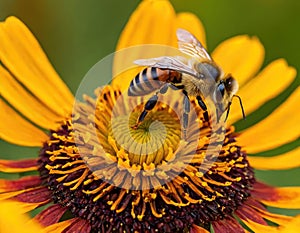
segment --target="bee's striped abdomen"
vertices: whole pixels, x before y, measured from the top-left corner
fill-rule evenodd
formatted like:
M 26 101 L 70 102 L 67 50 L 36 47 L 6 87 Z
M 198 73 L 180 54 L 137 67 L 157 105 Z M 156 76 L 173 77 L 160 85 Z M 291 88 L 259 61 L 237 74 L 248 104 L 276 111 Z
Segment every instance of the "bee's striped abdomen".
M 135 78 L 131 81 L 130 86 L 128 90 L 128 95 L 131 96 L 140 96 L 148 94 L 156 90 L 157 90 L 163 85 L 164 81 L 161 76 L 164 72 L 164 71 L 157 68 L 151 67 L 147 67 L 149 68 L 146 68 L 135 76 Z

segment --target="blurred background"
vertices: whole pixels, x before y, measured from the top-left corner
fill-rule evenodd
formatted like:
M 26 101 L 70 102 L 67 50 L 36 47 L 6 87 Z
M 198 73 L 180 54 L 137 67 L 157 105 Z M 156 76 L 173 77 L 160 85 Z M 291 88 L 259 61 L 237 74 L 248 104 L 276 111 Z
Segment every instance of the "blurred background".
M 15 15 L 28 25 L 41 44 L 56 70 L 74 93 L 85 74 L 99 60 L 114 51 L 119 36 L 129 17 L 140 1 L 136 0 L 127 1 L 121 0 L 106 1 L 102 0 L 90 0 L 86 1 L 74 0 L 25 0 L 0 0 L 0 21 L 4 20 L 7 16 Z M 212 51 L 221 41 L 236 35 L 243 34 L 256 35 L 261 41 L 266 49 L 265 65 L 271 61 L 281 57 L 286 59 L 289 64 L 300 70 L 300 1 L 290 0 L 255 0 L 247 1 L 233 0 L 229 1 L 211 0 L 207 1 L 201 0 L 171 0 L 176 12 L 187 11 L 195 13 L 202 21 L 206 29 L 208 50 Z M 276 171 L 272 172 L 256 171 L 259 179 L 274 185 L 284 186 L 291 185 L 300 185 L 300 169 L 293 169 L 285 171 Z M 280 96 L 266 105 L 266 107 L 251 115 L 244 121 L 236 124 L 237 129 L 243 129 L 257 120 L 265 117 L 278 105 L 287 98 L 290 93 L 300 84 L 298 75 L 297 80 Z M 25 148 L 16 146 L 0 141 L 1 154 L 0 159 L 36 157 L 38 152 L 38 148 Z M 267 155 L 276 154 L 299 146 L 300 139 L 285 146 L 267 153 Z M 291 215 L 298 212 L 290 211 Z M 0 174 L 1 178 L 6 175 Z

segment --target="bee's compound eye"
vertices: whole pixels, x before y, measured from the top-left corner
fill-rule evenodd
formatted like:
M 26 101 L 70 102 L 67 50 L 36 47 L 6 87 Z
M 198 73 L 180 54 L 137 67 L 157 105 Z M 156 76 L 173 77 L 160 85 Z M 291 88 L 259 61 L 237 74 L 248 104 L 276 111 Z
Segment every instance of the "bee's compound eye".
M 220 85 L 219 83 L 215 92 L 215 99 L 217 103 L 218 101 L 218 103 L 222 101 L 225 93 L 225 86 L 223 82 L 220 83 Z
M 235 80 L 234 81 L 233 77 L 229 76 L 230 77 L 227 77 L 225 81 L 226 87 L 231 87 L 233 84 Z
M 225 87 L 228 92 L 235 94 L 237 92 L 238 88 L 238 84 L 236 80 L 231 76 L 228 76 L 225 80 Z

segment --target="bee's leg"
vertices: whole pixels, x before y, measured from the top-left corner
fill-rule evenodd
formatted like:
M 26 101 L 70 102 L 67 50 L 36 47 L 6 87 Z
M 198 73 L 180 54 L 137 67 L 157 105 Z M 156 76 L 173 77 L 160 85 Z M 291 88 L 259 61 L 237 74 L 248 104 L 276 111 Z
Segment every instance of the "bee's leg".
M 136 124 L 133 126 L 132 127 L 133 129 L 137 129 L 139 126 L 141 124 L 148 113 L 150 111 L 154 108 L 157 102 L 158 98 L 157 92 L 156 94 L 151 97 L 146 103 L 144 107 L 144 109 L 142 113 L 140 115 L 138 119 Z
M 161 94 L 165 94 L 167 91 L 170 86 L 171 88 L 171 84 L 167 83 L 165 84 L 164 84 L 156 94 L 160 93 Z
M 169 86 L 169 83 L 167 83 L 163 85 L 158 92 L 155 93 L 146 103 L 143 111 L 140 115 L 138 119 L 136 124 L 133 126 L 132 127 L 133 129 L 137 129 L 139 126 L 141 124 L 148 113 L 150 111 L 154 108 L 158 100 L 158 96 L 159 92 L 161 94 L 167 93 L 166 92 Z
M 190 101 L 188 96 L 186 92 L 187 91 L 183 91 L 184 96 L 183 105 L 183 111 L 184 109 L 183 116 L 183 125 L 184 135 L 184 139 L 186 139 L 186 132 L 188 125 L 188 119 L 190 111 Z
M 205 121 L 209 121 L 209 117 L 206 104 L 204 102 L 201 97 L 202 96 L 198 96 L 196 97 L 199 105 L 201 107 L 204 112 L 203 114 Z

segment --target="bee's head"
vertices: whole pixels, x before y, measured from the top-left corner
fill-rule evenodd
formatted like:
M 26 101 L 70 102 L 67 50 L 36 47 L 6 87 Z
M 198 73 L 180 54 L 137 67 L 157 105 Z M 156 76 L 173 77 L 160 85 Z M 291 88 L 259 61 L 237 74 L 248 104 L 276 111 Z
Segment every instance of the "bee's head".
M 229 112 L 230 107 L 232 100 L 233 97 L 237 97 L 240 103 L 243 118 L 245 118 L 245 114 L 241 99 L 238 95 L 234 95 L 237 93 L 238 89 L 238 82 L 230 75 L 228 75 L 218 83 L 217 87 L 214 93 L 214 100 L 217 106 L 217 114 L 219 118 L 222 114 L 224 112 L 227 110 L 226 118 L 224 119 L 227 119 Z
M 214 98 L 215 104 L 216 102 L 223 112 L 228 108 L 231 103 L 232 98 L 236 93 L 238 90 L 238 82 L 230 75 L 229 75 L 223 79 L 218 82 L 220 83 L 218 83 L 214 93 Z

